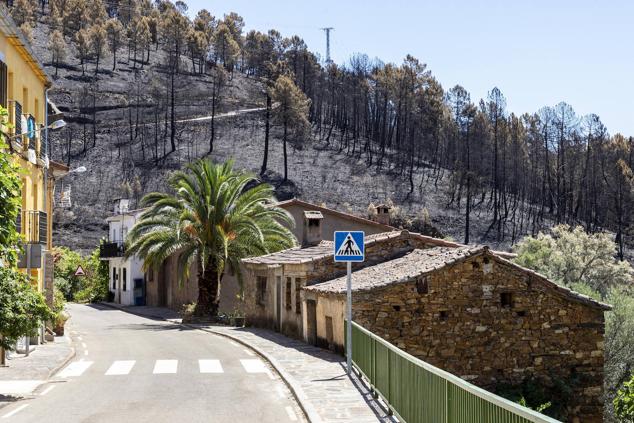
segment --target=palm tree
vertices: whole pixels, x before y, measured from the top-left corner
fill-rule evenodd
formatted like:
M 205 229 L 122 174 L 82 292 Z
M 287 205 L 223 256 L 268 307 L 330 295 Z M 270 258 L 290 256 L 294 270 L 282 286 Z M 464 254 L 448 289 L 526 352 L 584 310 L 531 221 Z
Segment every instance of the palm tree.
M 199 160 L 189 165 L 185 171 L 178 171 L 171 176 L 168 182 L 174 193 L 150 193 L 143 198 L 142 203 L 148 207 L 128 236 L 127 256 L 137 255 L 143 259 L 145 269 L 158 268 L 170 255 L 178 253 L 178 268 L 181 281 L 189 279 L 189 268 L 197 263 L 199 292 L 195 316 L 217 316 L 221 280 L 225 267 L 230 266 L 236 273 L 241 284 L 240 259 L 281 250 L 296 245 L 296 240 L 290 229 L 295 225 L 292 216 L 282 208 L 277 207 L 272 187 L 266 183 L 253 186 L 256 179 L 253 175 L 233 170 L 233 160 L 222 164 L 214 164 L 209 160 Z

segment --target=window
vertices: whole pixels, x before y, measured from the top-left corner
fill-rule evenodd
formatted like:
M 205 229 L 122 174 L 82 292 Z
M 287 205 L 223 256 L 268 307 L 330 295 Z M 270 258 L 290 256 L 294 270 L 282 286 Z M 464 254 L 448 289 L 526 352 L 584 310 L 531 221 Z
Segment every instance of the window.
M 116 290 L 116 285 L 117 275 L 116 268 L 113 268 L 112 281 L 112 289 L 115 290 Z
M 122 271 L 122 282 L 123 286 L 122 290 L 125 291 L 127 290 L 127 268 L 123 268 Z
M 445 321 L 448 320 L 448 311 L 446 310 L 441 310 L 439 314 L 439 317 L 441 321 Z
M 289 277 L 287 277 L 285 295 L 285 307 L 288 311 L 292 309 L 292 279 Z
M 301 295 L 302 279 L 300 278 L 296 278 L 295 283 L 296 281 L 295 288 L 295 310 L 296 314 L 300 314 L 301 312 Z
M 266 294 L 267 286 L 267 279 L 266 277 L 258 276 L 256 279 L 256 303 L 263 306 L 265 303 Z
M 416 287 L 417 293 L 421 295 L 426 294 L 428 294 L 428 281 L 426 277 L 422 276 L 417 279 L 416 283 Z
M 501 306 L 504 308 L 512 308 L 513 306 L 513 297 L 512 293 L 506 292 L 500 294 Z
M 8 75 L 6 63 L 0 62 L 0 103 L 4 108 L 8 108 L 8 83 L 7 79 Z

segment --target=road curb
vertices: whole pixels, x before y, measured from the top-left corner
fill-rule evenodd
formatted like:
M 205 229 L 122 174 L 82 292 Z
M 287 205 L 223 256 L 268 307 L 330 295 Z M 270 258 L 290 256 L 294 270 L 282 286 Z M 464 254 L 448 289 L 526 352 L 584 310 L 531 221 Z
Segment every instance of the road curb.
M 205 327 L 201 327 L 189 324 L 175 322 L 160 316 L 140 313 L 109 303 L 100 303 L 104 306 L 146 318 L 152 318 L 165 321 L 180 326 L 205 332 L 230 339 L 243 345 L 251 349 L 270 363 L 270 364 L 279 375 L 294 396 L 305 415 L 309 423 L 322 423 L 322 419 L 316 411 L 301 387 L 297 381 L 284 370 L 278 362 L 267 353 L 245 341 L 229 334 L 224 333 Z
M 64 367 L 76 356 L 76 352 L 75 348 L 71 346 L 71 350 L 65 359 L 57 366 L 50 371 L 47 377 L 47 380 L 51 379 L 52 377 Z

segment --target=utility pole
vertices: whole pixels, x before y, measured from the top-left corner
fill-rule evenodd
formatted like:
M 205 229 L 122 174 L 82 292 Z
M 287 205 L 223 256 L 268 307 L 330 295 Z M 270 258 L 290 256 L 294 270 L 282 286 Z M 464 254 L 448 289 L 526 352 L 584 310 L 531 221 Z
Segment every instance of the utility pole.
M 326 52 L 326 64 L 328 64 L 332 63 L 330 51 L 330 32 L 335 29 L 332 27 L 325 27 L 320 29 L 326 33 L 326 43 L 327 47 Z

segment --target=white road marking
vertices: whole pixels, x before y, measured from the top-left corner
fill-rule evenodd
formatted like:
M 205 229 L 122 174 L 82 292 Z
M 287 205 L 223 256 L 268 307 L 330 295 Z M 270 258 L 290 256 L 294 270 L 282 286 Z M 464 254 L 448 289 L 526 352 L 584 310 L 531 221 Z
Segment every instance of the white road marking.
M 30 394 L 39 386 L 45 382 L 41 380 L 0 380 L 0 394 L 12 395 L 23 395 Z
M 263 361 L 259 359 L 241 359 L 240 361 L 244 369 L 249 373 L 267 373 L 268 370 Z
M 173 374 L 177 373 L 178 360 L 156 360 L 153 372 L 155 374 Z
M 225 373 L 219 360 L 201 359 L 199 361 L 199 365 L 200 373 Z
M 297 421 L 297 417 L 294 411 L 291 406 L 286 406 L 285 409 L 291 421 Z
M 255 356 L 255 354 L 251 351 L 247 349 L 242 350 L 247 354 L 251 356 Z
M 106 376 L 121 375 L 126 375 L 130 373 L 136 362 L 135 360 L 120 360 L 118 361 L 114 361 L 105 374 Z
M 69 377 L 77 377 L 82 375 L 93 363 L 92 361 L 85 361 L 81 360 L 77 361 L 71 363 L 58 374 L 58 377 L 64 378 Z
M 38 395 L 43 396 L 45 395 L 51 391 L 57 386 L 55 385 L 51 385 L 48 387 Z
M 286 396 L 281 386 L 280 385 L 276 385 L 276 389 L 279 396 L 282 399 L 286 398 Z
M 5 419 L 10 417 L 25 409 L 25 408 L 29 406 L 29 404 L 25 404 L 4 415 L 3 416 L 2 418 Z

